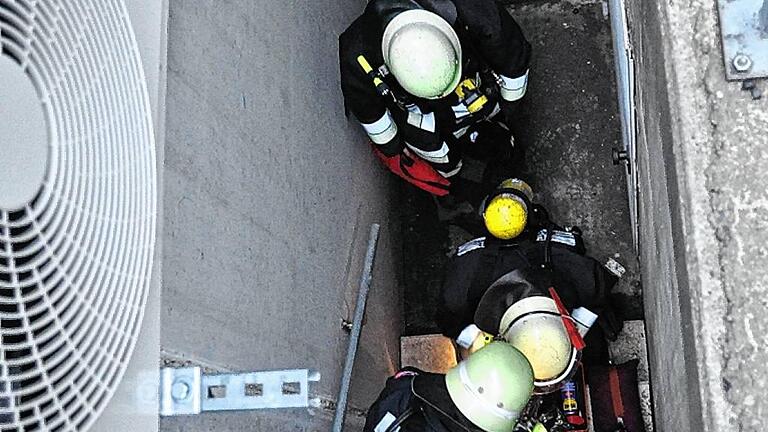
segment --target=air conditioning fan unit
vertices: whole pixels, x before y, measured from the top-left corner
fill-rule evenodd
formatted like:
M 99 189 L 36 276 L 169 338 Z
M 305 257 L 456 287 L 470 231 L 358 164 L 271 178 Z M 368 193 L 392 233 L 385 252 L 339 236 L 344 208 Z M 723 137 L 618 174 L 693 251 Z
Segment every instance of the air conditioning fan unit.
M 0 431 L 88 431 L 157 430 L 158 313 L 159 281 L 156 243 L 158 219 L 158 177 L 153 112 L 157 114 L 158 64 L 142 64 L 141 57 L 159 59 L 161 2 L 109 0 L 0 0 Z M 136 23 L 155 29 L 150 32 L 133 31 Z

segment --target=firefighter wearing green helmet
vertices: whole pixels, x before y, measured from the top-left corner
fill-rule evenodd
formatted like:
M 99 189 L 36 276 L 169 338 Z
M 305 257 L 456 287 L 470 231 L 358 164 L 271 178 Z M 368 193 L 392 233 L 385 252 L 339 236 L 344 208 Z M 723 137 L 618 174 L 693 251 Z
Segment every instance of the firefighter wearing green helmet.
M 374 152 L 390 170 L 418 187 L 438 196 L 458 193 L 456 185 L 464 156 L 496 161 L 517 162 L 520 158 L 519 145 L 515 146 L 507 119 L 500 112 L 508 113 L 526 94 L 531 48 L 518 25 L 505 9 L 494 0 L 371 0 L 362 15 L 351 24 L 340 37 L 340 60 L 341 86 L 347 111 L 359 120 L 373 144 Z
M 561 260 L 557 275 L 532 264 L 527 259 L 536 260 L 535 256 L 524 257 L 524 250 L 510 249 L 508 257 L 502 257 L 484 270 L 488 275 L 485 279 L 470 280 L 461 276 L 472 269 L 460 264 L 446 281 L 442 293 L 444 303 L 440 305 L 437 320 L 444 334 L 455 339 L 458 346 L 469 350 L 476 349 L 476 340 L 489 334 L 509 342 L 523 353 L 532 365 L 535 378 L 535 393 L 544 394 L 556 391 L 576 371 L 585 348 L 583 338 L 597 320 L 599 332 L 590 334 L 587 357 L 590 361 L 602 361 L 605 353 L 600 352 L 604 347 L 603 335 L 616 333 L 621 327 L 608 298 L 610 288 L 618 279 L 592 259 L 562 249 L 554 255 Z
M 480 432 L 513 432 L 519 415 L 526 405 L 533 391 L 533 371 L 526 357 L 510 344 L 501 341 L 491 343 L 454 367 L 445 375 L 428 373 L 412 368 L 406 368 L 387 380 L 386 386 L 368 412 L 364 432 Z

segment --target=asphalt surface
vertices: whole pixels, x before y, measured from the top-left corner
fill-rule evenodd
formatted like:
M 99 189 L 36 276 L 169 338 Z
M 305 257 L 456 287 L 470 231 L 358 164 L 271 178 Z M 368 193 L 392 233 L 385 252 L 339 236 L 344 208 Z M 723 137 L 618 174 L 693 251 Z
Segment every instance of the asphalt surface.
M 642 292 L 636 255 L 632 244 L 625 178 L 623 168 L 612 165 L 611 149 L 621 145 L 609 18 L 605 15 L 602 2 L 547 2 L 535 1 L 510 4 L 510 11 L 523 28 L 534 49 L 529 86 L 525 103 L 518 111 L 518 120 L 514 126 L 517 143 L 526 147 L 526 168 L 519 175 L 531 184 L 536 194 L 536 200 L 546 206 L 556 224 L 579 226 L 583 232 L 589 254 L 602 262 L 613 257 L 628 270 L 614 290 L 620 314 L 627 320 L 642 318 Z M 444 265 L 456 246 L 473 237 L 463 229 L 440 222 L 431 198 L 427 194 L 402 185 L 402 228 L 405 259 L 402 279 L 405 302 L 405 328 L 408 335 L 433 333 L 438 331 L 433 318 Z

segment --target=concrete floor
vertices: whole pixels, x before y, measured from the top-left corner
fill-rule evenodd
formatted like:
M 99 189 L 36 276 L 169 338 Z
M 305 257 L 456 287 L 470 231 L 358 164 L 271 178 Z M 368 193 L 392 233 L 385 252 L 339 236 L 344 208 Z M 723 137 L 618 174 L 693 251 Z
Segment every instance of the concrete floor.
M 522 111 L 517 137 L 530 149 L 526 152 L 528 173 L 526 177 L 536 192 L 536 197 L 549 211 L 555 221 L 562 224 L 579 226 L 583 231 L 588 253 L 601 262 L 613 257 L 628 270 L 613 291 L 619 295 L 618 303 L 625 320 L 642 319 L 642 294 L 637 257 L 632 242 L 624 167 L 612 165 L 612 148 L 622 147 L 616 90 L 610 24 L 603 1 L 580 1 L 576 2 L 541 3 L 537 2 L 513 6 L 512 10 L 525 30 L 534 49 L 527 110 Z
M 620 312 L 626 320 L 642 319 L 642 292 L 636 255 L 632 243 L 624 168 L 612 165 L 611 148 L 621 146 L 621 141 L 609 21 L 601 1 L 553 2 L 534 2 L 513 3 L 509 9 L 523 28 L 534 49 L 529 87 L 525 104 L 519 111 L 519 122 L 515 125 L 517 142 L 526 146 L 526 172 L 521 174 L 534 188 L 537 200 L 546 206 L 556 223 L 578 226 L 582 229 L 589 254 L 602 262 L 613 257 L 625 266 L 627 272 L 615 289 Z M 413 335 L 438 332 L 433 316 L 445 263 L 457 244 L 472 238 L 466 231 L 439 223 L 430 196 L 405 186 L 403 212 L 404 256 L 413 257 L 404 263 L 403 283 L 405 296 L 406 334 Z

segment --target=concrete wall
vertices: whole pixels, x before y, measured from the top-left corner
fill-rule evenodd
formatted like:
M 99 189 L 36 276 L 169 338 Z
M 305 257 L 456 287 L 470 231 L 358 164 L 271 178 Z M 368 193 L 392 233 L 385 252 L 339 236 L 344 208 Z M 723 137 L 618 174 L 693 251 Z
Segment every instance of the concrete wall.
M 768 158 L 768 114 L 765 101 L 754 101 L 740 89 L 740 84 L 725 82 L 715 0 L 704 0 L 691 3 L 673 1 L 629 2 L 632 33 L 638 65 L 639 140 L 638 155 L 641 237 L 645 304 L 657 431 L 759 431 L 768 408 L 762 401 L 768 384 L 765 374 L 768 321 L 764 313 L 767 275 L 765 263 L 768 218 L 765 164 Z
M 648 348 L 656 425 L 657 430 L 693 431 L 701 430 L 701 413 L 693 333 L 690 327 L 690 312 L 689 285 L 686 272 L 684 227 L 679 217 L 682 210 L 675 162 L 664 58 L 658 55 L 663 49 L 657 5 L 653 2 L 630 2 L 630 18 L 637 74 L 638 133 L 637 146 L 638 189 L 640 233 L 640 258 L 643 276 L 646 325 L 649 343 Z
M 340 320 L 352 316 L 370 224 L 378 221 L 382 226 L 373 284 L 351 400 L 352 407 L 367 408 L 398 363 L 401 305 L 395 276 L 399 249 L 396 218 L 390 217 L 392 180 L 375 161 L 359 126 L 344 117 L 338 78 L 337 36 L 364 8 L 363 0 L 347 1 L 280 2 L 241 0 L 169 0 L 167 130 L 165 169 L 162 336 L 164 359 L 202 365 L 218 371 L 242 371 L 308 367 L 322 372 L 322 379 L 311 391 L 330 405 L 337 392 L 348 339 Z M 163 420 L 162 430 L 327 430 L 330 417 L 327 409 L 198 416 Z

